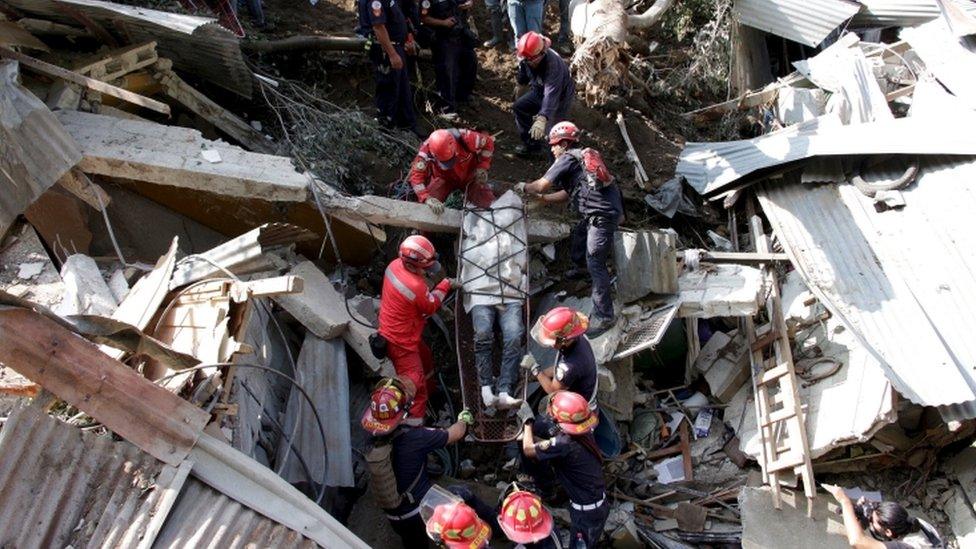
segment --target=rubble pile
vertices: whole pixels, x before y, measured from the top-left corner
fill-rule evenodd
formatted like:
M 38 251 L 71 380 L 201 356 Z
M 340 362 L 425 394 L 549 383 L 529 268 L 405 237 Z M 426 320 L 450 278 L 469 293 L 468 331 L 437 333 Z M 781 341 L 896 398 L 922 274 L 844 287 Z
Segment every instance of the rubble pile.
M 427 466 L 439 482 L 458 481 L 492 502 L 514 483 L 532 484 L 519 467 L 523 423 L 515 412 L 480 407 L 468 315 L 473 305 L 524 300 L 528 356 L 545 369 L 557 363 L 557 349 L 540 341 L 537 319 L 559 306 L 593 313 L 589 282 L 569 275 L 569 225 L 560 216 L 541 216 L 514 192 L 504 193 L 486 218 L 448 203 L 443 214 L 364 174 L 375 163 L 404 169 L 419 145 L 404 132 L 381 132 L 375 120 L 319 97 L 311 85 L 252 72 L 241 46 L 237 16 L 215 19 L 93 0 L 0 0 L 0 416 L 0 466 L 8 491 L 0 495 L 0 537 L 15 546 L 188 545 L 206 539 L 256 546 L 390 547 L 395 539 L 367 486 L 368 437 L 359 424 L 376 382 L 396 374 L 392 361 L 374 353 L 381 293 L 400 233 L 421 232 L 437 242 L 441 278 L 454 272 L 467 292 L 433 315 L 424 335 L 436 358 L 426 425 L 448 428 L 464 407 L 481 423 L 463 443 L 433 452 Z M 603 464 L 608 512 L 602 544 L 614 547 L 847 547 L 839 507 L 817 484 L 827 480 L 871 501 L 898 500 L 960 548 L 976 544 L 976 420 L 976 352 L 971 344 L 975 237 L 969 222 L 975 195 L 976 54 L 969 11 L 951 11 L 899 26 L 897 35 L 839 30 L 816 40 L 814 56 L 792 60 L 796 72 L 733 100 L 689 113 L 698 123 L 743 110 L 766 121 L 763 135 L 733 142 L 686 143 L 671 180 L 653 186 L 619 115 L 618 123 L 635 172 L 626 189 L 647 207 L 613 235 L 614 324 L 586 339 L 597 364 L 594 438 Z M 515 394 L 545 415 L 544 386 L 520 368 Z M 545 500 L 568 547 L 567 495 L 558 492 Z M 274 128 L 235 107 L 243 101 L 261 102 Z M 745 26 L 758 5 L 780 5 L 780 0 L 734 2 Z M 789 39 L 814 40 L 778 26 L 763 32 Z M 721 200 L 727 222 L 715 223 L 712 202 Z M 490 255 L 495 278 L 481 278 Z

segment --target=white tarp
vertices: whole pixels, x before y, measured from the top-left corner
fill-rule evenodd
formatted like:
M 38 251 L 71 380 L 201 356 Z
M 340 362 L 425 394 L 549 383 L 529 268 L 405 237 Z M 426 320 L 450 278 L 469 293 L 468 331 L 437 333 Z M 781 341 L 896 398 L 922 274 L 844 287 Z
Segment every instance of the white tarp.
M 526 222 L 521 198 L 512 191 L 508 191 L 492 203 L 490 209 L 469 211 L 463 217 L 463 236 L 461 244 L 461 277 L 464 293 L 464 308 L 467 313 L 476 305 L 492 305 L 524 299 L 528 286 L 527 267 L 528 263 Z

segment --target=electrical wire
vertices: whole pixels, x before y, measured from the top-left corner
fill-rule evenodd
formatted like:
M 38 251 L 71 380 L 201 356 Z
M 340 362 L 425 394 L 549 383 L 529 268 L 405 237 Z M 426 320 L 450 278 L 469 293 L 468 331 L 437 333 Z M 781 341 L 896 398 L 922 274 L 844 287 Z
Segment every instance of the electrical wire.
M 218 368 L 232 366 L 259 369 L 270 372 L 282 377 L 291 382 L 294 387 L 298 389 L 311 408 L 316 421 L 323 445 L 323 451 L 327 453 L 327 439 L 325 433 L 324 425 L 312 399 L 299 382 L 290 376 L 273 368 L 266 366 L 254 364 L 242 364 L 226 362 L 199 365 L 179 370 L 153 381 L 157 384 L 180 375 L 202 370 L 208 368 Z M 324 488 L 316 502 L 321 504 L 321 499 L 324 495 Z
M 119 259 L 123 266 L 129 266 L 122 253 L 107 213 L 107 208 L 102 199 L 98 189 L 91 180 L 86 178 L 91 190 L 100 206 L 101 213 L 105 222 L 108 234 L 112 243 L 114 249 Z

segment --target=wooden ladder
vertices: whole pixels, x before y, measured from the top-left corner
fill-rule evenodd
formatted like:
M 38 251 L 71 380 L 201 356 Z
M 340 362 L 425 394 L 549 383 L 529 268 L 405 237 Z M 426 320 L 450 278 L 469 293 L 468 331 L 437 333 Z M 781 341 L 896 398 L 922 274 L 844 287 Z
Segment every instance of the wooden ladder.
M 792 469 L 802 480 L 807 502 L 807 516 L 812 517 L 814 499 L 816 493 L 803 407 L 799 394 L 790 342 L 784 316 L 777 274 L 771 263 L 763 264 L 764 281 L 770 289 L 764 306 L 769 323 L 758 327 L 756 317 L 745 318 L 746 333 L 751 352 L 751 369 L 755 400 L 757 423 L 762 449 L 760 463 L 764 480 L 772 489 L 774 508 L 781 509 L 780 472 Z M 757 253 L 770 253 L 770 239 L 764 232 L 761 219 L 754 215 L 749 222 Z

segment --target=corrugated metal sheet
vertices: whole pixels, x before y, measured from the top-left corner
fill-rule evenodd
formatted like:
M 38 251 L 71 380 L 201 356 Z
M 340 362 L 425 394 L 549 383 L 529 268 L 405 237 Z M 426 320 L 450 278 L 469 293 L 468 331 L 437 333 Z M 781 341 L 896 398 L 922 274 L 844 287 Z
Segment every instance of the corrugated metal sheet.
M 972 128 L 976 126 L 976 113 L 961 110 L 950 119 L 935 117 L 913 117 L 847 126 L 841 125 L 835 116 L 828 115 L 807 123 L 798 124 L 754 139 L 715 143 L 688 143 L 680 155 L 676 173 L 685 177 L 691 185 L 703 195 L 712 196 L 722 191 L 741 178 L 760 170 L 815 156 L 829 156 L 859 154 L 927 154 L 976 155 L 976 140 L 972 139 Z
M 74 547 L 149 547 L 190 471 L 189 464 L 178 468 L 166 465 L 127 442 L 115 442 L 111 437 L 85 433 L 47 415 L 36 400 L 30 407 L 15 411 L 0 432 L 0 546 L 21 548 Z
M 186 547 L 216 549 L 255 548 L 272 547 L 281 549 L 294 548 L 317 548 L 317 544 L 290 529 L 255 512 L 195 479 L 189 479 L 153 545 L 157 549 Z
M 96 0 L 0 0 L 24 12 L 64 23 L 78 24 L 71 14 L 78 13 L 102 25 L 108 30 L 120 29 L 133 44 L 156 40 L 159 55 L 172 60 L 176 68 L 204 78 L 215 84 L 249 99 L 252 92 L 252 73 L 245 65 L 238 37 L 218 24 L 216 19 L 178 14 Z
M 260 226 L 199 255 L 203 259 L 186 258 L 178 263 L 170 283 L 170 289 L 194 282 L 222 272 L 214 263 L 239 275 L 268 270 L 274 267 L 272 258 L 262 257 L 268 251 L 289 246 L 295 243 L 316 238 L 315 234 L 303 228 L 285 223 L 268 223 Z
M 963 101 L 971 108 L 976 108 L 976 37 L 957 38 L 951 32 L 945 20 L 941 18 L 914 28 L 901 29 L 900 36 L 910 44 L 914 51 L 923 61 L 929 71 L 958 98 Z
M 873 202 L 850 185 L 810 186 L 797 183 L 767 184 L 760 193 L 761 203 L 780 241 L 810 288 L 878 358 L 896 390 L 917 404 L 938 406 L 946 419 L 976 418 L 976 341 L 971 334 L 976 323 L 976 231 L 972 231 L 972 212 L 976 210 L 976 160 L 943 156 L 923 158 L 917 182 L 902 192 L 907 206 L 899 210 L 876 213 Z
M 793 63 L 798 71 L 820 88 L 836 94 L 827 105 L 828 111 L 838 112 L 845 123 L 855 124 L 885 120 L 890 120 L 894 118 L 880 85 L 874 74 L 871 62 L 867 59 L 860 48 L 831 48 L 812 58 Z M 839 103 L 835 103 L 839 99 L 843 100 Z
M 613 360 L 618 360 L 632 355 L 647 349 L 652 349 L 660 342 L 678 311 L 678 305 L 670 304 L 649 312 L 647 316 L 628 326 L 626 333 L 619 343 Z
M 858 3 L 846 0 L 736 0 L 733 6 L 733 15 L 740 23 L 816 48 L 829 33 L 856 14 L 861 7 Z
M 23 87 L 17 83 L 18 63 L 11 61 L 0 61 L 0 237 L 4 233 L 16 217 L 22 212 L 81 159 L 81 153 L 76 144 L 45 104 Z
M 858 0 L 864 7 L 852 20 L 852 25 L 860 27 L 904 27 L 916 25 L 939 17 L 941 12 L 937 0 Z M 976 14 L 976 4 L 969 0 L 944 0 L 953 3 L 963 10 L 971 14 Z

